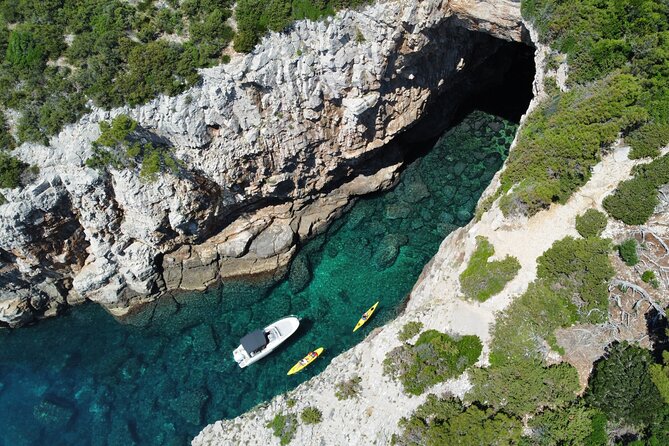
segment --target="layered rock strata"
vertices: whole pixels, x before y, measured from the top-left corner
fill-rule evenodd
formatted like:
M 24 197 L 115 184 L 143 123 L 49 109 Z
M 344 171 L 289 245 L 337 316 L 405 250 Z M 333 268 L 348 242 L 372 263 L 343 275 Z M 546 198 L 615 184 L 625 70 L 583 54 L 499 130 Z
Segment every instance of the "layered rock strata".
M 136 305 L 173 290 L 199 290 L 226 278 L 274 276 L 284 271 L 300 241 L 320 231 L 357 196 L 391 186 L 402 163 L 402 154 L 392 142 L 413 126 L 439 98 L 444 115 L 453 115 L 463 100 L 496 80 L 497 71 L 486 67 L 506 44 L 525 40 L 518 1 L 405 1 L 380 2 L 358 11 L 343 11 L 321 22 L 296 22 L 289 31 L 268 35 L 252 54 L 234 59 L 231 63 L 202 71 L 202 83 L 177 97 L 161 97 L 143 106 L 109 111 L 95 110 L 51 139 L 49 147 L 23 143 L 14 154 L 41 170 L 23 189 L 1 190 L 8 202 L 0 207 L 0 323 L 14 327 L 89 298 L 120 316 Z M 143 182 L 135 170 L 99 172 L 84 166 L 99 133 L 98 123 L 122 113 L 131 116 L 151 136 L 169 144 L 185 167 L 179 175 L 164 174 L 154 182 Z

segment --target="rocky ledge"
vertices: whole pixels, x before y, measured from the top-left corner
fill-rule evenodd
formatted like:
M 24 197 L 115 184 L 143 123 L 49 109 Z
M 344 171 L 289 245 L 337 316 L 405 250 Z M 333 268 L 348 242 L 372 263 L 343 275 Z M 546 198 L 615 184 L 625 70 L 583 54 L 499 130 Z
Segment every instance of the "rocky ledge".
M 283 273 L 299 242 L 319 232 L 357 196 L 391 186 L 403 159 L 396 140 L 416 124 L 439 99 L 441 126 L 422 126 L 421 137 L 442 130 L 463 100 L 495 82 L 502 68 L 485 69 L 505 45 L 526 39 L 517 1 L 428 0 L 420 1 L 382 1 L 358 11 L 343 11 L 321 22 L 296 22 L 289 31 L 268 35 L 252 54 L 236 57 L 231 63 L 202 71 L 202 83 L 179 96 L 159 98 L 143 106 L 105 111 L 96 109 L 52 139 L 49 146 L 22 144 L 15 155 L 41 170 L 23 189 L 1 191 L 8 201 L 0 207 L 0 324 L 18 326 L 88 299 L 99 303 L 118 316 L 136 305 L 175 290 L 199 290 L 226 278 L 274 276 Z M 99 172 L 84 166 L 92 151 L 90 143 L 99 136 L 98 123 L 120 114 L 130 115 L 147 132 L 169 145 L 185 167 L 179 175 L 163 174 L 154 182 L 141 181 L 137 170 Z

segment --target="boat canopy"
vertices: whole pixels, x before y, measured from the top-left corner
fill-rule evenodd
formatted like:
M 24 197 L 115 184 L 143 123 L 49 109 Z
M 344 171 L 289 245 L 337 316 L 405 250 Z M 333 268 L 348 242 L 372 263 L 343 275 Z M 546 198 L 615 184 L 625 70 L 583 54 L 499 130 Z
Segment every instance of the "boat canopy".
M 250 354 L 259 350 L 263 348 L 267 345 L 267 339 L 265 334 L 262 329 L 251 332 L 242 338 L 240 342 L 246 351 L 246 352 Z

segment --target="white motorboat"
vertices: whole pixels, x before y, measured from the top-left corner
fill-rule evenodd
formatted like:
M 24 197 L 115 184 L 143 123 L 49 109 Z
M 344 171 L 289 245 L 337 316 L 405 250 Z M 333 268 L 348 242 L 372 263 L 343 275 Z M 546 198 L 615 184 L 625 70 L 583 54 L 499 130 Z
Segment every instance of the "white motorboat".
M 290 316 L 277 321 L 269 325 L 263 329 L 253 331 L 245 336 L 240 340 L 240 345 L 233 351 L 233 356 L 238 365 L 242 368 L 254 363 L 270 353 L 293 334 L 299 326 L 299 319 L 293 316 Z

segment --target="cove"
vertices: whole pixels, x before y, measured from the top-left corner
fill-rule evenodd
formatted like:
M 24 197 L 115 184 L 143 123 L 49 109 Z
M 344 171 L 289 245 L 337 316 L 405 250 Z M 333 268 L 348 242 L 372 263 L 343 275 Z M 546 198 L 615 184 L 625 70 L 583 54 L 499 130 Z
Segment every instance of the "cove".
M 227 283 L 212 291 L 162 298 L 121 325 L 97 305 L 82 305 L 62 317 L 17 330 L 0 332 L 0 445 L 184 445 L 206 424 L 222 418 L 233 417 L 274 396 L 293 388 L 323 370 L 334 356 L 361 341 L 367 333 L 396 316 L 418 276 L 447 234 L 470 220 L 479 197 L 504 160 L 517 126 L 505 119 L 474 111 L 441 137 L 431 150 L 407 166 L 394 190 L 361 199 L 323 234 L 302 246 L 285 279 L 273 284 Z M 291 313 L 303 320 L 297 334 L 270 356 L 243 370 L 234 363 L 231 352 L 245 333 Z M 324 355 L 298 375 L 286 376 L 287 370 L 310 350 L 324 346 Z M 357 333 L 351 332 L 361 313 L 379 299 L 380 304 L 374 317 Z M 425 147 L 412 147 L 412 152 L 424 151 Z

